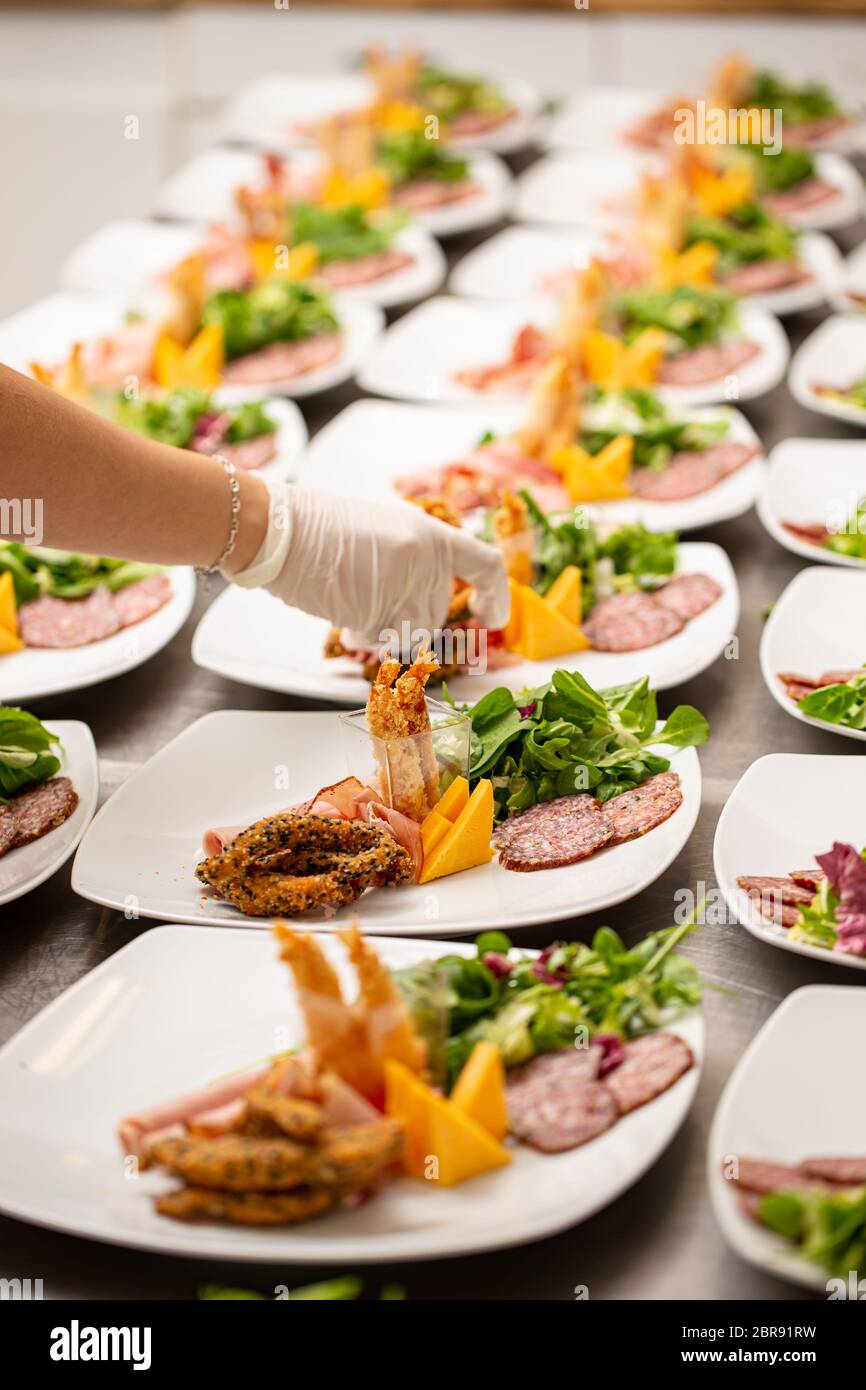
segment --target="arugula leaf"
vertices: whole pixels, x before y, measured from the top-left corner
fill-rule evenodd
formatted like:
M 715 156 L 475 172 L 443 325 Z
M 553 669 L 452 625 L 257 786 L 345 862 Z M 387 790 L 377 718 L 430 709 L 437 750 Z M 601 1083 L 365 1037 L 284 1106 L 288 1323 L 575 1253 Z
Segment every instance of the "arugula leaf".
M 807 716 L 857 729 L 866 729 L 866 669 L 863 674 L 845 682 L 825 686 L 810 692 L 798 701 L 798 709 Z
M 50 749 L 60 746 L 57 738 L 32 714 L 15 707 L 0 707 L 0 803 L 25 787 L 43 782 L 55 774 L 60 766 L 60 760 Z

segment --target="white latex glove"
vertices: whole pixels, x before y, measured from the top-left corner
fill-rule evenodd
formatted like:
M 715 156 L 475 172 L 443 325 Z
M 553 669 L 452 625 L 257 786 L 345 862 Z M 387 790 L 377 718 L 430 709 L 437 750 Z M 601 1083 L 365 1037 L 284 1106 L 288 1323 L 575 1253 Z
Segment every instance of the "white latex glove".
M 368 502 L 281 483 L 270 485 L 271 505 L 268 532 L 257 557 L 247 569 L 231 577 L 233 582 L 247 588 L 263 587 L 289 605 L 319 616 L 346 630 L 347 646 L 367 649 L 381 646 L 388 631 L 420 630 L 431 635 L 445 624 L 455 574 L 474 587 L 473 614 L 483 626 L 498 630 L 506 624 L 511 604 L 507 579 L 500 552 L 463 531 L 432 518 L 419 507 Z

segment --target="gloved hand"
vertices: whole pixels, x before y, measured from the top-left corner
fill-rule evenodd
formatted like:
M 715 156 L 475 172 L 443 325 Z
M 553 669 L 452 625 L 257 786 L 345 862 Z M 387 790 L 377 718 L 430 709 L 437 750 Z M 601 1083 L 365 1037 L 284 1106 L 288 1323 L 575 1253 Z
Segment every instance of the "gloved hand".
M 262 587 L 292 606 L 328 620 L 346 631 L 346 644 L 357 649 L 381 646 L 386 632 L 419 629 L 431 634 L 444 625 L 451 597 L 452 577 L 457 574 L 474 588 L 473 614 L 483 626 L 498 629 L 507 623 L 510 604 L 508 583 L 499 551 L 461 530 L 429 517 L 421 508 L 399 504 L 373 503 L 282 483 L 270 485 L 271 505 L 267 535 L 253 564 L 230 579 L 244 588 Z

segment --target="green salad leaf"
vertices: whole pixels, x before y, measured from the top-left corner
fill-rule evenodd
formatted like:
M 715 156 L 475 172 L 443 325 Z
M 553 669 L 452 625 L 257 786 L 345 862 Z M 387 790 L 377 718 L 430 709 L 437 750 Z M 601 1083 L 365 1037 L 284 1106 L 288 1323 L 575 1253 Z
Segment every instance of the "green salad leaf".
M 647 327 L 656 327 L 670 333 L 684 349 L 717 343 L 725 330 L 734 326 L 736 297 L 722 289 L 700 290 L 685 285 L 669 290 L 637 288 L 609 299 L 605 313 L 622 331 L 626 341 L 631 341 Z
M 325 290 L 305 281 L 290 281 L 275 277 L 261 281 L 248 289 L 227 289 L 215 291 L 206 302 L 202 316 L 203 324 L 218 324 L 223 330 L 226 356 L 229 360 L 264 348 L 277 342 L 302 340 L 320 331 L 335 331 L 338 326 L 329 295 Z
M 119 424 L 156 441 L 176 447 L 187 447 L 192 444 L 202 423 L 212 416 L 223 415 L 227 417 L 224 442 L 234 444 L 276 431 L 277 425 L 268 414 L 263 401 L 253 401 L 231 406 L 216 405 L 210 392 L 191 387 L 178 387 L 161 396 L 145 396 L 130 400 L 123 392 L 103 399 L 100 409 Z
M 752 171 L 757 189 L 761 194 L 786 191 L 815 175 L 815 160 L 807 150 L 796 147 L 783 147 L 776 152 L 759 143 L 739 145 L 751 158 Z
M 85 597 L 98 587 L 103 586 L 113 592 L 161 570 L 159 566 L 102 557 L 94 557 L 43 547 L 26 547 L 16 542 L 0 542 L 0 573 L 8 570 L 12 575 L 17 605 L 46 594 L 67 600 Z
M 60 759 L 51 751 L 55 747 L 60 747 L 58 739 L 33 715 L 19 708 L 2 706 L 0 710 L 0 801 L 4 801 L 26 787 L 46 781 L 60 769 Z
M 492 83 L 479 77 L 458 73 L 430 65 L 426 65 L 420 69 L 415 82 L 417 97 L 424 107 L 446 122 L 450 121 L 467 112 L 495 113 L 505 109 L 506 101 L 500 90 Z
M 818 83 L 792 83 L 768 70 L 760 70 L 755 73 L 748 92 L 741 102 L 745 108 L 756 107 L 780 111 L 783 131 L 786 124 L 797 125 L 829 116 L 842 116 L 842 108 L 826 86 Z
M 392 183 L 397 187 L 418 178 L 432 178 L 448 182 L 456 182 L 466 177 L 468 170 L 468 160 L 453 155 L 442 149 L 436 140 L 428 139 L 422 130 L 388 131 L 380 137 L 376 162 L 387 172 Z
M 866 729 L 866 666 L 862 674 L 854 677 L 847 681 L 824 686 L 810 692 L 798 701 L 798 709 L 805 715 L 831 723 L 857 729 Z
M 719 249 L 718 270 L 724 274 L 744 264 L 767 260 L 795 260 L 798 233 L 795 229 L 771 215 L 757 203 L 747 201 L 726 216 L 694 215 L 688 222 L 685 241 L 686 247 L 705 240 Z
M 825 548 L 838 554 L 866 561 L 866 497 L 858 503 L 856 509 L 849 518 L 843 530 L 830 534 L 825 543 Z
M 675 452 L 692 452 L 707 449 L 728 435 L 730 422 L 721 416 L 714 420 L 686 421 L 671 414 L 670 409 L 657 395 L 644 389 L 628 389 L 618 393 L 609 393 L 596 388 L 590 396 L 579 443 L 592 455 L 599 453 L 608 443 L 621 434 L 630 434 L 634 441 L 634 467 L 663 471 Z
M 395 235 L 408 222 L 408 215 L 398 210 L 372 215 L 359 205 L 350 205 L 338 208 L 328 208 L 305 202 L 295 202 L 289 210 L 290 245 L 312 242 L 318 247 L 319 263 L 354 259 L 388 250 Z
M 758 1219 L 771 1230 L 797 1245 L 802 1258 L 832 1275 L 846 1277 L 853 1271 L 860 1277 L 866 1275 L 866 1187 L 855 1190 L 832 1193 L 795 1191 L 770 1193 L 761 1199 L 758 1209 Z

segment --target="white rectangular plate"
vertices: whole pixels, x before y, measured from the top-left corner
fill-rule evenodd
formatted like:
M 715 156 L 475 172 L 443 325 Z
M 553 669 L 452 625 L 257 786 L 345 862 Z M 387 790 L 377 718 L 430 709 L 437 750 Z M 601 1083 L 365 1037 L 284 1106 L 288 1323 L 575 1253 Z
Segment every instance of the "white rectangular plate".
M 790 390 L 797 401 L 807 409 L 866 428 L 866 409 L 819 394 L 815 386 L 847 387 L 853 382 L 866 376 L 866 316 L 845 315 L 828 318 L 805 340 L 793 356 L 789 376 Z
M 90 728 L 78 720 L 48 720 L 46 726 L 59 739 L 62 746 L 60 753 L 61 767 L 56 775 L 69 778 L 80 799 L 75 811 L 56 829 L 32 843 L 10 851 L 0 858 L 0 905 L 11 902 L 36 888 L 65 863 L 79 843 L 96 809 L 99 787 L 99 779 L 96 750 Z
M 193 640 L 192 655 L 196 664 L 244 684 L 355 707 L 365 704 L 369 688 L 357 665 L 346 658 L 324 658 L 323 649 L 330 624 L 286 606 L 265 592 L 230 587 L 215 600 L 200 621 Z M 720 599 L 672 637 L 647 649 L 617 653 L 589 650 L 544 661 L 524 661 L 499 669 L 476 668 L 448 680 L 448 689 L 456 700 L 474 702 L 489 690 L 504 685 L 515 690 L 532 687 L 549 680 L 555 669 L 579 670 L 594 688 L 603 688 L 647 676 L 655 689 L 669 689 L 693 678 L 719 658 L 735 632 L 739 614 L 739 590 L 728 556 L 721 547 L 709 542 L 685 542 L 679 546 L 679 573 L 703 573 L 716 579 L 723 589 Z
M 301 76 L 294 74 L 274 74 L 259 78 L 242 89 L 228 105 L 222 123 L 225 137 L 277 149 L 288 149 L 309 144 L 309 139 L 298 126 L 356 109 L 368 104 L 375 98 L 374 84 L 360 74 Z M 479 149 L 509 154 L 531 143 L 540 131 L 541 94 L 522 79 L 497 79 L 496 83 L 515 115 L 495 128 L 470 136 L 448 138 L 454 149 Z
M 153 212 L 162 216 L 211 222 L 237 219 L 234 196 L 240 184 L 260 184 L 263 176 L 263 152 L 218 147 L 199 155 L 175 173 L 156 195 Z M 458 201 L 418 213 L 413 220 L 436 237 L 448 237 L 484 227 L 501 219 L 509 213 L 512 197 L 512 178 L 507 166 L 495 155 L 480 153 L 470 157 L 468 176 L 480 186 L 474 194 Z M 291 169 L 312 174 L 321 167 L 321 157 L 312 151 L 299 150 L 291 155 Z
M 815 854 L 829 851 L 836 840 L 853 844 L 859 849 L 866 845 L 866 804 L 863 760 L 857 756 L 767 754 L 752 764 L 737 784 L 724 807 L 717 826 L 714 844 L 714 873 L 731 912 L 752 935 L 772 945 L 831 964 L 866 970 L 866 958 L 791 940 L 789 930 L 762 917 L 755 902 L 736 885 L 738 876 L 780 876 L 815 865 Z
M 359 1263 L 437 1258 L 528 1243 L 580 1223 L 623 1193 L 658 1159 L 686 1117 L 698 1085 L 704 1049 L 703 1017 L 696 1010 L 670 1026 L 692 1049 L 696 1065 L 659 1098 L 619 1120 L 611 1130 L 581 1148 L 551 1156 L 518 1145 L 511 1165 L 450 1189 L 435 1189 L 408 1177 L 396 1180 L 366 1205 L 285 1229 L 260 1229 L 172 1221 L 153 1212 L 152 1195 L 170 1184 L 157 1173 L 127 1179 L 115 1134 L 119 1118 L 271 1054 L 276 1033 L 290 1030 L 291 1045 L 303 1040 L 303 1025 L 287 968 L 278 962 L 271 938 L 237 931 L 163 926 L 145 933 L 88 973 L 29 1023 L 0 1052 L 0 1084 L 4 1097 L 0 1131 L 0 1210 L 19 1219 L 106 1243 L 193 1257 L 274 1264 L 315 1263 L 337 1269 Z M 436 942 L 391 939 L 377 944 L 385 962 L 396 969 L 442 952 Z M 327 943 L 348 991 L 356 993 L 337 944 Z M 469 948 L 451 944 L 449 952 L 469 952 Z
M 150 220 L 129 220 L 107 224 L 89 237 L 68 257 L 61 269 L 61 283 L 69 289 L 91 291 L 149 291 L 157 288 L 176 262 L 196 252 L 207 232 L 206 223 L 181 225 Z M 380 279 L 342 289 L 341 296 L 369 300 L 384 307 L 392 307 L 417 300 L 437 290 L 444 279 L 446 266 L 442 251 L 429 233 L 419 226 L 410 226 L 397 233 L 392 248 L 414 258 L 410 265 Z
M 193 875 L 205 830 L 217 826 L 248 824 L 306 798 L 349 774 L 336 713 L 223 711 L 202 717 L 134 773 L 102 808 L 74 863 L 73 889 L 91 900 L 146 916 L 198 924 L 267 927 L 267 920 L 249 917 L 213 897 Z M 682 780 L 684 802 L 674 814 L 652 832 L 571 866 L 529 873 L 506 871 L 497 861 L 423 885 L 373 890 L 332 918 L 297 919 L 307 928 L 328 931 L 357 916 L 366 930 L 396 935 L 449 935 L 559 920 L 597 911 L 633 896 L 662 873 L 686 844 L 700 807 L 700 770 L 695 750 L 663 750 Z
M 853 669 L 866 662 L 866 575 L 818 566 L 800 570 L 774 605 L 763 630 L 760 649 L 761 670 L 766 684 L 779 705 L 796 719 L 829 732 L 862 741 L 866 739 L 866 730 L 854 729 L 807 716 L 787 694 L 778 677 L 779 672 L 797 672 L 816 677 L 825 671 Z M 836 615 L 837 620 L 829 622 L 828 615 Z
M 736 1156 L 765 1159 L 794 1164 L 808 1157 L 864 1153 L 864 1111 L 860 1094 L 852 1096 L 848 1068 L 827 1066 L 827 1058 L 861 1058 L 866 1048 L 866 991 L 859 987 L 811 985 L 796 990 L 781 1003 L 742 1056 L 727 1083 L 713 1120 L 707 1155 L 709 1188 L 715 1216 L 728 1242 L 741 1258 L 770 1274 L 814 1291 L 827 1292 L 829 1276 L 820 1268 L 801 1259 L 792 1245 L 740 1212 L 733 1184 L 723 1177 L 723 1164 Z
M 362 400 L 351 404 L 318 433 L 303 456 L 298 475 L 302 483 L 331 491 L 385 501 L 395 501 L 394 480 L 460 460 L 472 451 L 486 431 L 501 435 L 512 434 L 522 421 L 526 408 L 493 401 L 476 405 L 419 405 L 388 401 Z M 709 491 L 678 502 L 664 503 L 632 499 L 586 506 L 586 510 L 596 519 L 624 524 L 639 521 L 654 531 L 685 530 L 706 526 L 742 514 L 753 506 L 763 473 L 761 454 Z M 690 418 L 718 419 L 721 414 L 731 421 L 728 439 L 761 448 L 752 427 L 742 414 L 725 406 L 687 412 Z
M 76 340 L 83 342 L 115 332 L 123 322 L 125 313 L 130 310 L 140 311 L 147 316 L 158 315 L 161 310 L 159 293 L 142 291 L 140 296 L 129 296 L 63 291 L 49 296 L 0 324 L 0 361 L 26 374 L 33 360 L 50 366 L 66 358 Z M 336 359 L 320 368 L 289 380 L 270 382 L 260 388 L 274 394 L 300 398 L 327 390 L 350 379 L 368 355 L 384 324 L 384 316 L 380 307 L 368 301 L 335 295 L 332 300 L 343 337 L 342 350 Z M 235 402 L 246 399 L 252 389 L 248 386 L 227 385 L 222 388 L 226 399 Z
M 179 567 L 168 570 L 173 592 L 170 601 L 148 618 L 99 641 L 81 647 L 62 649 L 25 648 L 17 652 L 0 656 L 0 702 L 16 704 L 90 686 L 132 670 L 151 658 L 170 642 L 189 617 L 195 595 L 195 576 L 192 569 Z
M 860 499 L 866 495 L 866 443 L 852 440 L 823 440 L 808 438 L 793 438 L 782 441 L 771 451 L 763 484 L 758 496 L 757 512 L 765 528 L 780 545 L 810 561 L 859 569 L 866 569 L 866 562 L 811 544 L 788 531 L 784 523 L 840 525 L 855 512 Z
M 388 328 L 374 347 L 357 376 L 360 387 L 371 393 L 406 400 L 459 403 L 486 399 L 485 393 L 472 390 L 455 379 L 455 371 L 504 362 L 509 356 L 515 335 L 529 323 L 545 329 L 555 321 L 556 304 L 548 300 L 529 300 L 500 303 L 439 296 L 419 306 Z M 678 404 L 701 405 L 750 399 L 770 391 L 783 377 L 789 356 L 788 340 L 778 320 L 764 310 L 744 303 L 738 310 L 738 335 L 760 344 L 761 351 L 736 372 L 700 386 L 664 388 L 665 397 Z M 498 400 L 526 400 L 527 392 L 515 396 L 493 395 L 486 398 Z

